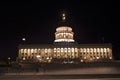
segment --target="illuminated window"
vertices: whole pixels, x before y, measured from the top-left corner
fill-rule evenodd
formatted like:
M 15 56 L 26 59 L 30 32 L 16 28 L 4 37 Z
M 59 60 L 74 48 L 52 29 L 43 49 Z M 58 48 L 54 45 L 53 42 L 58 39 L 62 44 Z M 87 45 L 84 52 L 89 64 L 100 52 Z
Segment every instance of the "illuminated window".
M 61 52 L 63 52 L 63 48 L 61 48 Z
M 30 54 L 30 49 L 28 49 L 28 53 Z
M 101 49 L 97 48 L 97 52 L 100 52 L 100 50 Z
M 83 52 L 83 50 L 84 49 L 80 48 L 80 52 Z
M 58 38 L 62 38 L 62 36 L 63 35 L 59 34 Z
M 65 34 L 64 33 L 64 38 L 66 38 Z
M 90 52 L 93 52 L 93 48 L 90 48 Z
M 103 48 L 101 48 L 100 52 L 103 52 Z
M 54 48 L 54 52 L 56 52 L 56 48 Z
M 67 52 L 67 48 L 64 48 L 64 51 Z
M 109 50 L 111 49 L 107 48 L 107 52 L 111 51 Z
M 31 53 L 33 53 L 33 49 L 31 49 Z
M 21 53 L 24 53 L 23 50 L 24 49 L 21 49 Z
M 87 48 L 87 52 L 90 52 L 89 49 L 90 48 Z
M 71 52 L 71 50 L 72 49 L 68 48 L 68 52 Z
M 75 52 L 78 52 L 77 48 L 75 48 Z
M 27 53 L 27 49 L 24 49 L 24 53 Z
M 50 47 L 48 50 L 48 53 L 52 52 L 51 51 Z
M 47 49 L 45 49 L 45 53 L 47 53 Z
M 37 53 L 37 49 L 34 49 L 34 52 Z
M 104 52 L 106 52 L 106 48 L 104 48 Z
M 57 52 L 60 52 L 60 48 L 57 48 Z
M 84 52 L 86 52 L 86 49 L 84 47 Z
M 74 52 L 74 48 L 72 48 L 72 52 Z
M 94 48 L 94 52 L 96 52 L 96 48 Z
M 39 54 L 41 52 L 39 48 L 38 51 Z

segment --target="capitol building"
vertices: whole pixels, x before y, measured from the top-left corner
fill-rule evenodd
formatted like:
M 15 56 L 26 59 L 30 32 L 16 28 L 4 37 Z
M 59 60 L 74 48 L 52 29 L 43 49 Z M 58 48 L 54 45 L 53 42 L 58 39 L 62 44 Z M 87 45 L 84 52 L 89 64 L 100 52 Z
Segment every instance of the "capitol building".
M 58 26 L 56 29 L 55 35 L 55 39 L 53 44 L 20 44 L 18 47 L 18 55 L 17 60 L 21 62 L 32 62 L 49 63 L 72 63 L 89 62 L 94 62 L 111 61 L 113 59 L 112 54 L 112 45 L 110 43 L 94 44 L 78 44 L 74 39 L 74 32 L 73 32 L 71 27 L 66 25 L 61 25 L 63 26 Z M 62 20 L 65 21 L 65 15 L 63 12 L 62 16 Z

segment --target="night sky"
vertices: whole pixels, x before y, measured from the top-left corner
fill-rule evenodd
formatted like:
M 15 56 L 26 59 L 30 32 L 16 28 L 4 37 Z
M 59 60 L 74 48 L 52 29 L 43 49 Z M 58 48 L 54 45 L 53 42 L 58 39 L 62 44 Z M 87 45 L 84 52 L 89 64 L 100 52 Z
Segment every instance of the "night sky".
M 113 46 L 113 52 L 115 59 L 120 59 L 120 53 L 119 55 L 120 49 L 120 28 L 119 30 L 120 22 L 120 14 L 119 10 L 120 10 L 119 2 L 113 1 L 115 0 L 110 0 L 105 2 L 104 0 L 96 1 L 94 1 L 88 0 L 89 1 L 83 0 L 44 0 L 39 0 L 39 2 L 32 1 L 16 2 L 0 2 L 0 57 L 9 57 L 13 58 L 17 57 L 18 52 L 18 48 L 17 48 L 19 44 L 52 44 L 54 40 L 54 33 L 56 28 L 57 28 L 61 21 L 61 15 L 62 11 L 66 12 L 68 25 L 69 23 L 70 27 L 72 27 L 74 34 L 74 38 L 77 43 L 82 44 L 91 43 L 89 44 L 96 43 L 103 43 L 103 36 L 104 38 L 104 43 L 111 43 Z M 22 40 L 23 36 L 24 38 L 25 36 L 26 40 L 24 43 Z

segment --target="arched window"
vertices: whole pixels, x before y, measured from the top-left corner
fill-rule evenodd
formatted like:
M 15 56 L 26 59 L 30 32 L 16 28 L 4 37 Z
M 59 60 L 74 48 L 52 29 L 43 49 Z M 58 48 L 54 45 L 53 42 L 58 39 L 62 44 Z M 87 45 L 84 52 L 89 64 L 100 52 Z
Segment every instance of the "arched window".
M 84 54 L 86 52 L 86 48 L 84 48 Z
M 24 49 L 24 53 L 27 53 L 27 49 Z
M 57 52 L 60 52 L 60 48 L 57 48 Z
M 90 51 L 88 47 L 87 50 L 88 54 Z
M 64 51 L 67 52 L 67 48 L 64 48 Z
M 96 53 L 96 48 L 94 48 L 94 53 Z
M 71 52 L 71 50 L 72 49 L 68 48 L 68 52 Z
M 72 52 L 74 52 L 74 48 L 72 48 Z
M 63 48 L 61 48 L 61 52 L 63 52 Z
M 54 48 L 54 52 L 56 52 L 56 48 Z
M 23 53 L 24 53 L 23 49 L 21 49 L 20 52 Z
M 33 53 L 33 49 L 31 49 L 31 53 Z
M 37 53 L 37 49 L 34 49 L 34 52 Z
M 47 53 L 48 52 L 46 47 L 45 49 L 45 53 Z
M 97 48 L 97 52 L 100 52 L 100 48 Z
M 103 53 L 103 48 L 101 48 L 100 51 L 101 52 Z
M 81 54 L 83 51 L 83 49 L 81 47 L 80 50 Z

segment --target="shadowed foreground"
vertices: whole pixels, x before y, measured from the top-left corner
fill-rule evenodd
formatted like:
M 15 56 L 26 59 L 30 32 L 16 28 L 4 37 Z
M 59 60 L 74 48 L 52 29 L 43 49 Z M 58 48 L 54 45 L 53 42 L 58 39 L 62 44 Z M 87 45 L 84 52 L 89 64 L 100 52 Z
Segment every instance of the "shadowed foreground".
M 48 79 L 55 80 L 65 80 L 63 79 L 67 80 L 65 79 L 72 80 L 77 80 L 75 79 L 80 80 L 85 80 L 83 79 L 88 80 L 86 79 L 91 80 L 120 80 L 120 74 L 118 75 L 112 75 L 114 74 L 109 75 L 105 74 L 107 75 L 103 74 L 105 75 L 99 74 L 101 75 L 94 75 L 96 74 L 92 75 L 88 74 L 89 75 L 85 74 L 87 75 L 21 75 L 17 76 L 19 75 L 12 76 L 14 75 L 10 76 L 11 75 L 7 76 L 9 75 L 3 76 L 2 77 L 1 75 L 0 80 L 17 80 L 15 79 L 20 80 L 48 80 L 46 79 L 50 80 Z
M 17 80 L 15 79 L 20 80 L 45 80 L 49 79 L 54 80 L 52 79 L 56 80 L 60 80 L 62 79 L 62 80 L 66 79 L 71 80 L 80 79 L 78 80 L 82 79 L 83 80 L 83 79 L 87 80 L 85 79 L 91 80 L 89 79 L 94 80 L 120 80 L 120 67 L 119 69 L 120 63 L 83 63 L 79 64 L 45 64 L 45 65 L 41 67 L 40 63 L 39 65 L 33 64 L 21 64 L 21 67 L 20 68 L 14 67 L 10 67 L 2 69 L 1 68 L 0 80 Z

